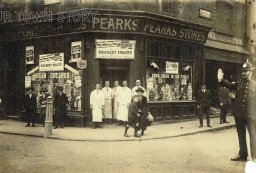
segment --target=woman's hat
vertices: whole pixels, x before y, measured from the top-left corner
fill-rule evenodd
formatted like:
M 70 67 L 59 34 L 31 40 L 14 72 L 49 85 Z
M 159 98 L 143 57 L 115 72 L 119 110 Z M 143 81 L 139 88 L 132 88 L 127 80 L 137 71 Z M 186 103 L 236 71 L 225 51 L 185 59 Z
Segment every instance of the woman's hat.
M 140 92 L 144 93 L 145 92 L 140 86 L 136 91 L 136 92 Z
M 48 91 L 45 87 L 44 89 L 43 87 L 42 92 L 47 92 Z
M 32 90 L 33 92 L 34 88 L 32 87 L 28 87 L 27 86 L 26 91 Z

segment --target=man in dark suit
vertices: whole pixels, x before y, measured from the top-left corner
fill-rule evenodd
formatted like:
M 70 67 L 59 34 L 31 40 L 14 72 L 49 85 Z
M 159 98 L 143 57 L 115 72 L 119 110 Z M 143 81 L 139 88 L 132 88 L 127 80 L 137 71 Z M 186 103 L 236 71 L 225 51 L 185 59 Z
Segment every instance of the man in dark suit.
M 207 127 L 211 128 L 212 126 L 210 124 L 210 117 L 209 113 L 210 114 L 209 110 L 210 110 L 211 99 L 211 95 L 210 91 L 206 89 L 206 84 L 202 84 L 201 89 L 200 91 L 199 89 L 198 98 L 198 102 L 199 118 L 200 124 L 199 128 L 203 127 L 203 117 L 204 113 L 206 115 L 207 123 Z
M 54 129 L 58 128 L 60 126 L 62 128 L 64 128 L 64 124 L 66 116 L 66 110 L 68 102 L 68 99 L 65 93 L 63 93 L 63 88 L 61 87 L 58 88 L 58 92 L 54 97 L 54 106 L 55 110 L 54 121 Z
M 27 116 L 27 123 L 25 127 L 29 127 L 30 125 L 30 123 L 32 123 L 32 127 L 35 127 L 36 112 L 37 108 L 37 102 L 35 94 L 33 94 L 33 88 L 29 87 L 27 89 L 27 94 L 25 96 L 24 106 L 25 108 L 25 112 Z
M 226 86 L 229 90 L 233 91 L 234 90 L 236 94 L 233 106 L 233 113 L 235 120 L 239 141 L 239 145 L 240 149 L 238 155 L 230 159 L 233 161 L 246 161 L 248 156 L 247 144 L 246 139 L 246 127 L 248 131 L 250 139 L 251 155 L 253 161 L 256 162 L 256 82 L 252 80 L 252 72 L 253 68 L 251 63 L 247 62 L 242 65 L 242 80 L 234 82 L 229 82 L 223 79 L 224 74 L 220 68 L 218 74 L 218 79 L 221 85 Z
M 230 123 L 226 121 L 226 116 L 228 107 L 229 97 L 229 91 L 225 86 L 221 86 L 219 89 L 219 98 L 221 111 L 220 116 L 220 124 L 226 123 Z

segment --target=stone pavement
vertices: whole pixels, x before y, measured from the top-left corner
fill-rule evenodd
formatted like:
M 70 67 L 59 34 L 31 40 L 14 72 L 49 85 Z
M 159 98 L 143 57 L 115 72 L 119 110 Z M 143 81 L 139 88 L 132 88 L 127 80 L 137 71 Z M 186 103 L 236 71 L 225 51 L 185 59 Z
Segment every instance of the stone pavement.
M 53 135 L 48 138 L 53 139 L 57 139 L 77 141 L 134 141 L 147 140 L 169 138 L 190 135 L 200 133 L 221 130 L 234 127 L 235 125 L 233 116 L 228 116 L 227 121 L 231 122 L 228 124 L 219 124 L 219 118 L 212 118 L 211 121 L 212 128 L 206 127 L 206 124 L 203 128 L 199 128 L 199 121 L 197 120 L 167 124 L 154 124 L 149 127 L 145 132 L 145 136 L 138 138 L 133 137 L 133 130 L 131 127 L 128 132 L 130 136 L 128 138 L 123 136 L 124 132 L 124 127 L 113 125 L 103 125 L 104 128 L 94 129 L 87 127 L 82 128 L 76 127 L 66 127 L 63 129 L 53 129 Z M 30 136 L 37 137 L 44 137 L 44 127 L 42 127 L 42 124 L 36 124 L 36 127 L 25 127 L 26 123 L 12 120 L 0 120 L 0 133 L 1 133 Z M 204 119 L 204 124 L 206 121 Z

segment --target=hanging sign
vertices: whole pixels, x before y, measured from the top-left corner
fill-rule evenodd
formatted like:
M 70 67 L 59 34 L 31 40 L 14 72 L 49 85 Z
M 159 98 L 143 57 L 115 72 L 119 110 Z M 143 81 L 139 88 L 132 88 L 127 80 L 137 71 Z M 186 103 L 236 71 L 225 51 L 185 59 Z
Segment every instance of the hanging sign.
M 26 55 L 25 54 L 26 60 L 26 64 L 34 64 L 34 46 L 26 46 L 26 50 L 25 53 Z
M 172 62 L 166 61 L 166 73 L 173 74 L 178 74 L 179 72 L 179 63 L 177 62 Z
M 134 40 L 96 40 L 96 58 L 105 59 L 134 59 L 135 55 L 135 47 L 136 41 Z
M 77 61 L 77 67 L 80 69 L 86 69 L 87 65 L 87 60 L 83 60 L 81 59 Z
M 81 50 L 82 42 L 80 41 L 75 41 L 77 42 L 72 42 L 71 45 L 71 58 L 69 62 L 77 62 L 80 58 L 81 60 Z
M 56 53 L 54 54 L 47 54 L 39 55 L 39 71 L 63 71 L 64 69 L 64 53 Z

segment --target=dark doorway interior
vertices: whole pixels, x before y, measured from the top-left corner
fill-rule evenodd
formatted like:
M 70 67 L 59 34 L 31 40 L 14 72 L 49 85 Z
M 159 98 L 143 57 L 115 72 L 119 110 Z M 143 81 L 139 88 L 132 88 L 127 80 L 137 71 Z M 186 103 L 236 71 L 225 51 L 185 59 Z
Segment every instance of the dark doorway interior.
M 125 60 L 102 60 L 100 64 L 100 70 L 101 74 L 100 75 L 100 81 L 103 87 L 105 82 L 106 81 L 110 81 L 110 87 L 113 87 L 114 83 L 115 80 L 119 81 L 119 84 L 122 85 L 122 81 L 125 80 L 127 80 L 129 84 L 129 61 Z

